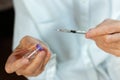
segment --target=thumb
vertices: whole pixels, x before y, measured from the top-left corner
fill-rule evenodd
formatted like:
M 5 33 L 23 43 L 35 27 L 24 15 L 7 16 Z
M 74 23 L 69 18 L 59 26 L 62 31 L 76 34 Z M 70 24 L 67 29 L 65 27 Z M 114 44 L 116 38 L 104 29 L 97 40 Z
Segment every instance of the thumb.
M 110 28 L 106 27 L 95 27 L 97 28 L 93 28 L 89 30 L 86 34 L 86 38 L 91 38 L 99 36 L 111 34 L 113 31 L 109 31 L 113 28 L 109 27 Z

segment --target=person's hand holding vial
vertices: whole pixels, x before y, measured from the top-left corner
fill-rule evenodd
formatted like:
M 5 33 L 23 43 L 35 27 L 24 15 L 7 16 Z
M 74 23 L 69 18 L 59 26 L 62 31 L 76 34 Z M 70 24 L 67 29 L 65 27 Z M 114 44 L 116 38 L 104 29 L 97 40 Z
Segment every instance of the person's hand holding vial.
M 17 75 L 22 75 L 27 77 L 32 76 L 36 76 L 38 75 L 44 70 L 45 66 L 49 60 L 51 55 L 49 50 L 48 50 L 47 46 L 40 41 L 34 38 L 29 36 L 25 36 L 20 42 L 20 43 L 9 57 L 6 63 L 5 68 L 5 69 L 7 73 L 11 73 L 16 72 Z

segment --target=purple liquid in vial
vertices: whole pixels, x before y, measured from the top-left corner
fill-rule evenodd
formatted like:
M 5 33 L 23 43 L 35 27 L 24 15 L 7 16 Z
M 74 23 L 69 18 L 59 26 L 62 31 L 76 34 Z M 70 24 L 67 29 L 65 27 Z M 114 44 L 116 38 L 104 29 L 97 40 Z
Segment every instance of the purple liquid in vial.
M 39 51 L 42 51 L 43 49 L 40 44 L 37 44 L 36 47 Z

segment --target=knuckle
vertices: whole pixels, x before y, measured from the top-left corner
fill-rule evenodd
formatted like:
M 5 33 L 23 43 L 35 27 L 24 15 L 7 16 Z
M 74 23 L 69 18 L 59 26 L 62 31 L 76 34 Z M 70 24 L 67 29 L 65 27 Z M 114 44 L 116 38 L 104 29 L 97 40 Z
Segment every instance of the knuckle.
M 26 36 L 23 37 L 21 41 L 21 42 L 30 37 L 26 35 Z
M 21 43 L 25 42 L 25 41 L 30 39 L 32 37 L 28 35 L 27 35 L 23 37 L 20 42 Z
M 23 41 L 25 39 L 31 38 L 29 37 L 31 36 L 27 35 L 23 37 Z

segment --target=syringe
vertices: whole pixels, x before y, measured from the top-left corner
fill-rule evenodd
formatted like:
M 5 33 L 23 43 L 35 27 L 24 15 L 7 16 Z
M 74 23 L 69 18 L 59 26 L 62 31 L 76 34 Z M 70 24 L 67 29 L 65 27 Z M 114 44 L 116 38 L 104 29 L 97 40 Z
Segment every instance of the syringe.
M 70 33 L 74 33 L 81 34 L 85 34 L 86 32 L 87 31 L 78 30 L 74 30 L 62 29 L 57 29 L 57 31 Z

